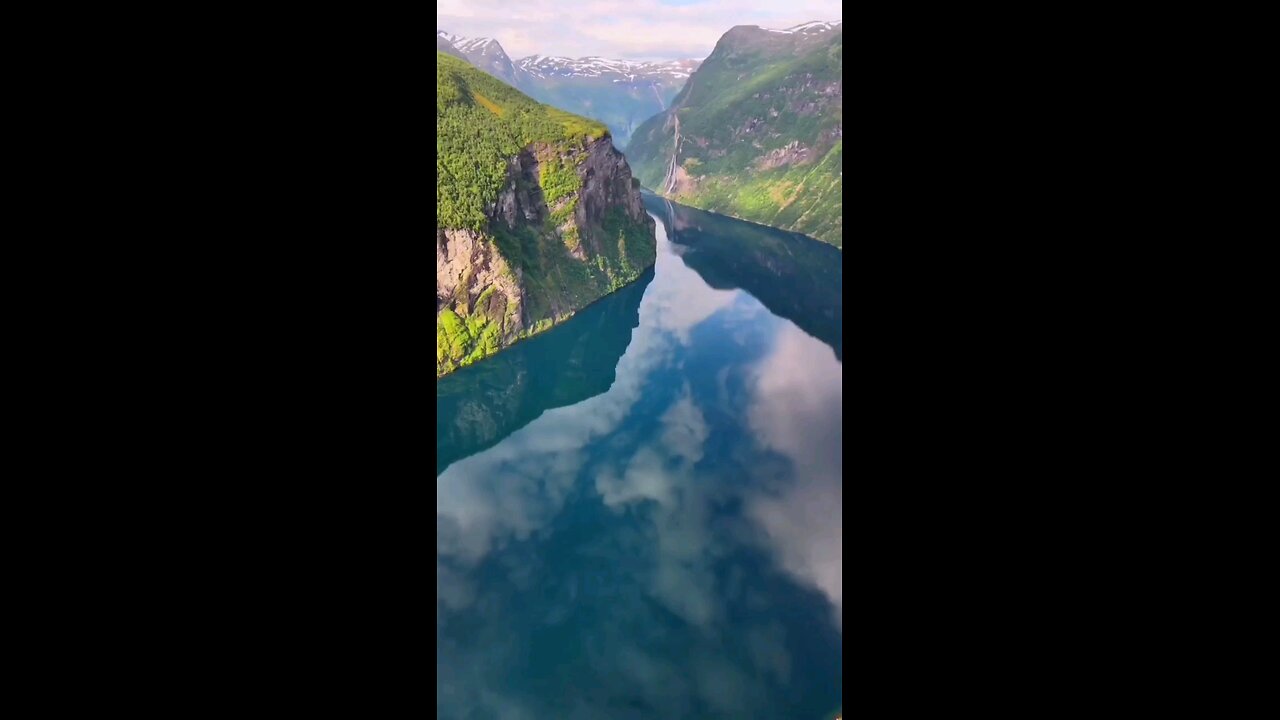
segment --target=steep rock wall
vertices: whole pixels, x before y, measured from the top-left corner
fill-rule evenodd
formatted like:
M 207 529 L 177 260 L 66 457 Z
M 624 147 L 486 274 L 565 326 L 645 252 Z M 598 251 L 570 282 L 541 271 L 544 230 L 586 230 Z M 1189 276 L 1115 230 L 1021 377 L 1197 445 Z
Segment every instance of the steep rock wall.
M 578 145 L 569 143 L 534 143 L 507 161 L 506 181 L 495 202 L 486 211 L 488 226 L 485 230 L 437 229 L 437 376 L 492 354 L 518 340 L 551 327 L 593 301 L 633 281 L 655 262 L 654 223 L 644 210 L 638 188 L 624 156 L 615 149 L 607 136 Z

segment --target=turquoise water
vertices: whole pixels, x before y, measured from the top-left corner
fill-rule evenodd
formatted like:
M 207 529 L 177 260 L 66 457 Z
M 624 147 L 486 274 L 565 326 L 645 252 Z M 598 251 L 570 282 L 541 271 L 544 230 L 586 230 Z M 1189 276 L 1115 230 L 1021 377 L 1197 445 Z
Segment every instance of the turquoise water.
M 658 259 L 653 271 L 559 327 L 437 381 L 437 712 L 441 718 L 534 719 L 827 718 L 841 705 L 842 591 L 842 417 L 841 252 L 816 241 L 645 197 L 645 205 L 658 221 Z

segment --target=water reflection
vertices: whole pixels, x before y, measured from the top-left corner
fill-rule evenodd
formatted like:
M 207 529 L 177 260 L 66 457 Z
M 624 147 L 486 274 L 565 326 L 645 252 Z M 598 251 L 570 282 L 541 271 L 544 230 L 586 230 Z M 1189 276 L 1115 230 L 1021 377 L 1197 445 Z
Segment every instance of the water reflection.
M 784 479 L 761 477 L 756 489 L 748 494 L 747 512 L 764 527 L 782 566 L 792 574 L 818 588 L 832 601 L 836 625 L 842 625 L 842 426 L 842 368 L 837 364 L 811 362 L 808 338 L 794 326 L 780 328 L 770 355 L 752 371 L 753 399 L 747 419 L 760 445 L 783 454 L 792 462 L 792 472 Z
M 652 270 L 627 287 L 581 310 L 571 321 L 507 349 L 492 358 L 460 370 L 437 380 L 437 475 L 456 460 L 493 445 L 546 410 L 569 405 L 605 391 L 614 381 L 614 370 L 639 322 L 638 311 L 640 301 L 653 277 Z
M 493 396 L 500 381 L 449 388 L 448 410 L 456 416 L 516 418 L 506 422 L 465 423 L 437 440 L 457 459 L 437 476 L 437 712 L 445 718 L 638 718 L 821 717 L 841 704 L 841 381 L 838 335 L 827 345 L 743 288 L 756 275 L 741 269 L 719 275 L 744 280 L 711 285 L 702 271 L 687 264 L 692 251 L 667 242 L 664 228 L 684 221 L 660 223 L 657 267 L 632 318 L 622 312 L 628 341 L 603 341 L 593 375 L 574 381 L 582 400 L 560 405 L 545 400 L 561 391 L 552 348 L 495 377 L 522 378 L 524 403 L 540 412 L 533 420 Z M 801 257 L 788 265 L 773 257 L 790 282 L 817 283 L 828 275 L 801 277 L 809 262 Z M 812 293 L 835 305 L 804 305 L 817 316 L 839 318 L 839 291 Z M 730 220 L 716 231 L 751 238 L 751 228 Z M 584 330 L 581 346 L 590 357 L 597 341 Z M 562 327 L 573 338 L 583 315 Z M 807 240 L 793 254 L 824 248 Z M 691 235 L 701 245 L 721 242 Z
M 788 319 L 832 348 L 838 359 L 842 359 L 842 252 L 834 247 L 800 235 L 740 221 L 677 204 L 645 192 L 642 196 L 646 208 L 662 223 L 677 253 L 711 287 L 725 289 L 742 288 L 757 298 L 774 314 Z

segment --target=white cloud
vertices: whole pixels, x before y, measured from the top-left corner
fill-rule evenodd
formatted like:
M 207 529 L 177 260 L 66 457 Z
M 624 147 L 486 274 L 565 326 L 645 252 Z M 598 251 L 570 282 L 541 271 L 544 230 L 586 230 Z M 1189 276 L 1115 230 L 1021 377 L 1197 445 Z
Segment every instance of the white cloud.
M 669 5 L 657 0 L 592 0 L 570 4 L 560 0 L 439 0 L 437 4 L 437 28 L 468 37 L 491 37 L 499 41 L 513 60 L 535 54 L 577 57 L 595 55 L 612 58 L 637 60 L 699 58 L 709 55 L 719 38 L 734 25 L 759 25 L 763 27 L 783 28 L 814 20 L 837 21 L 842 19 L 841 0 L 708 0 L 689 4 Z
M 779 561 L 789 573 L 821 590 L 832 603 L 837 627 L 842 627 L 842 442 L 842 365 L 821 342 L 814 339 L 789 322 L 779 331 L 773 351 L 755 371 L 755 400 L 749 412 L 749 422 L 765 445 L 788 456 L 795 465 L 794 481 L 773 491 L 758 493 L 748 502 L 748 512 L 764 527 Z
M 732 302 L 739 293 L 710 289 L 670 249 L 663 225 L 657 220 L 657 275 L 647 289 L 639 309 L 641 321 L 616 369 L 616 380 L 608 391 L 568 407 L 552 409 L 490 449 L 456 462 L 437 477 L 437 554 L 464 567 L 474 565 L 505 541 L 527 537 L 554 519 L 585 460 L 581 451 L 594 440 L 615 431 L 640 397 L 649 372 L 668 362 L 675 345 L 689 342 L 689 330 Z M 673 406 L 663 420 L 669 429 L 661 441 L 690 465 L 700 459 L 701 445 L 706 436 L 705 422 L 696 407 L 688 400 Z M 631 485 L 614 487 L 615 480 L 606 475 L 603 492 L 613 490 L 611 497 L 622 503 L 634 495 L 663 498 L 670 479 L 663 476 L 661 467 L 640 459 L 627 472 Z M 459 603 L 469 597 L 459 593 Z M 650 478 L 648 487 L 640 480 Z

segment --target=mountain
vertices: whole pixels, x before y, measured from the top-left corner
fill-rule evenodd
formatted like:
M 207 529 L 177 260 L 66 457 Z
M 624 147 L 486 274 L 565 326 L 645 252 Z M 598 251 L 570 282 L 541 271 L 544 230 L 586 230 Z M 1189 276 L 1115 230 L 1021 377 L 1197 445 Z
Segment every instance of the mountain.
M 437 52 L 443 52 L 466 61 L 466 57 L 438 32 L 437 37 Z
M 627 155 L 642 184 L 681 203 L 812 236 L 841 248 L 842 239 L 842 24 L 814 21 L 780 31 L 741 25 L 729 30 L 675 98 L 670 109 L 646 121 L 634 132 Z
M 437 251 L 437 377 L 562 321 L 593 301 L 632 282 L 655 263 L 654 221 L 644 212 L 638 188 L 624 157 L 614 148 L 604 125 L 541 104 L 457 58 L 437 51 Z
M 666 109 L 701 61 L 681 60 L 657 62 L 636 62 L 595 57 L 569 58 L 536 55 L 524 58 L 512 64 L 498 42 L 488 38 L 466 38 L 438 30 L 438 49 L 441 42 L 446 42 L 475 66 L 514 86 L 541 102 L 598 120 L 607 125 L 618 147 L 625 148 L 635 128 L 645 120 Z
M 502 47 L 497 41 L 489 38 L 466 38 L 438 30 L 437 35 L 438 50 L 442 40 L 451 45 L 464 58 L 474 66 L 512 86 L 521 87 L 515 66 Z
M 665 110 L 699 64 L 698 60 L 684 60 L 660 62 L 633 62 L 592 57 L 574 59 L 559 57 L 532 56 L 518 61 L 517 66 L 523 73 L 522 86 L 530 95 L 542 102 L 594 118 L 606 124 L 620 147 L 626 147 L 635 128 L 648 118 Z

